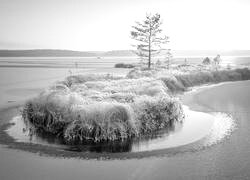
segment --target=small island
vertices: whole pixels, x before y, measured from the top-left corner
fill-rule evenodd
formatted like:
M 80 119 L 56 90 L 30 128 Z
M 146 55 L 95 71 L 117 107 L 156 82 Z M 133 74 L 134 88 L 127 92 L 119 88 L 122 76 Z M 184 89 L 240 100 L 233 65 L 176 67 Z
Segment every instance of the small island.
M 132 138 L 136 138 L 151 135 L 161 130 L 167 129 L 170 125 L 176 122 L 182 122 L 184 118 L 183 109 L 181 104 L 176 95 L 185 91 L 194 86 L 230 81 L 246 80 L 250 80 L 250 71 L 248 68 L 234 69 L 229 69 L 221 67 L 213 70 L 212 66 L 204 65 L 177 65 L 169 69 L 163 67 L 154 66 L 150 69 L 144 68 L 135 68 L 128 73 L 126 77 L 115 76 L 108 74 L 98 74 L 76 75 L 67 77 L 64 81 L 58 82 L 42 93 L 37 97 L 28 101 L 23 109 L 22 114 L 25 120 L 32 128 L 34 132 L 40 132 L 47 133 L 54 136 L 63 138 L 65 142 L 70 144 L 81 143 L 92 143 L 116 141 L 121 141 Z

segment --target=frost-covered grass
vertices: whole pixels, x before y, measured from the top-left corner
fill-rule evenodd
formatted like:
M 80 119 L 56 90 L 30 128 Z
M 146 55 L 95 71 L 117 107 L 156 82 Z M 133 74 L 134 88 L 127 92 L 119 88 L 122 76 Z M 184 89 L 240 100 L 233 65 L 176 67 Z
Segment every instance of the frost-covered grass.
M 97 81 L 114 80 L 120 79 L 123 77 L 118 76 L 114 76 L 110 74 L 86 74 L 82 75 L 76 75 L 68 76 L 64 81 L 60 82 L 68 87 L 71 87 L 72 85 L 86 83 L 84 82 L 91 81 Z
M 150 134 L 155 132 L 155 131 L 167 128 L 173 123 L 176 122 L 180 122 L 182 121 L 184 117 L 183 112 L 181 105 L 181 103 L 177 100 L 172 98 L 164 97 L 147 97 L 144 96 L 137 98 L 133 106 L 135 113 L 136 118 L 140 128 L 139 131 L 140 134 Z
M 163 81 L 152 78 L 128 79 L 106 76 L 100 76 L 83 75 L 79 76 L 70 76 L 65 81 L 55 84 L 35 98 L 27 102 L 23 111 L 23 116 L 25 120 L 32 124 L 34 129 L 59 136 L 64 138 L 66 142 L 71 143 L 79 142 L 83 143 L 88 142 L 94 142 L 122 140 L 133 137 L 143 136 L 149 133 L 153 133 L 157 131 L 165 128 L 170 124 L 176 121 L 182 121 L 183 117 L 182 108 L 179 101 L 171 97 L 167 93 L 167 88 Z
M 30 123 L 34 129 L 55 135 L 64 138 L 65 142 L 72 143 L 100 142 L 113 141 L 121 141 L 125 139 L 153 134 L 159 130 L 166 129 L 174 122 L 183 120 L 183 113 L 181 103 L 170 94 L 184 91 L 190 87 L 210 83 L 215 83 L 227 81 L 250 80 L 250 70 L 246 68 L 242 69 L 223 70 L 213 70 L 209 69 L 204 66 L 192 66 L 190 71 L 187 66 L 181 66 L 170 70 L 155 69 L 151 70 L 143 69 L 134 69 L 128 74 L 126 78 L 107 75 L 86 75 L 70 76 L 63 81 L 55 84 L 35 98 L 27 102 L 23 110 L 23 118 Z
M 170 70 L 162 69 L 145 70 L 143 69 L 134 69 L 128 73 L 127 77 L 132 79 L 143 78 L 143 77 L 152 78 L 163 81 L 169 92 L 174 93 L 178 92 L 185 91 L 187 88 L 204 84 L 212 83 L 216 83 L 229 81 L 250 80 L 250 71 L 248 68 L 236 69 L 224 69 L 216 70 L 207 68 L 206 66 L 199 65 L 197 66 L 178 66 L 175 68 Z
M 74 120 L 65 128 L 64 137 L 67 142 L 79 142 L 90 141 L 94 142 L 105 141 L 110 141 L 127 139 L 127 138 L 135 136 L 138 134 L 138 130 L 136 124 L 133 112 L 130 106 L 126 104 L 118 103 L 99 102 L 95 102 L 95 103 L 87 105 L 83 105 L 73 106 L 71 110 L 71 118 Z
M 250 70 L 246 68 L 242 69 L 224 70 L 217 71 L 197 72 L 196 72 L 188 74 L 176 75 L 175 76 L 176 79 L 186 88 L 199 85 L 210 83 L 215 83 L 231 81 L 248 80 L 250 79 Z

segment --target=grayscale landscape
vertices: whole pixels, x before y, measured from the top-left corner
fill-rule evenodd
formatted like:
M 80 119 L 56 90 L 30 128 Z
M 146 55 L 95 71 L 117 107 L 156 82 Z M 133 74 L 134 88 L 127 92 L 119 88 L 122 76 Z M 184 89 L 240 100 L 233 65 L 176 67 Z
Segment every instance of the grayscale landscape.
M 195 180 L 210 179 L 214 180 L 243 179 L 250 179 L 250 58 L 250 27 L 248 23 L 250 2 L 243 0 L 176 0 L 127 0 L 76 0 L 72 1 L 62 0 L 0 0 L 0 180 L 57 180 L 79 179 L 94 180 L 99 179 L 131 180 L 190 179 Z

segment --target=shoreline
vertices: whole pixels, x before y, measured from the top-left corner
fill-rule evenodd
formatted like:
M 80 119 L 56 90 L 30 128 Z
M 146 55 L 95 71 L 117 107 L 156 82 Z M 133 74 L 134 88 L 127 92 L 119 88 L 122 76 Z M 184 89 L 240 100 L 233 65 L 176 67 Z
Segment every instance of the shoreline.
M 203 112 L 207 113 L 212 112 L 218 112 L 213 109 L 211 109 L 211 108 L 200 103 L 199 99 L 195 99 L 194 96 L 196 96 L 200 94 L 202 92 L 207 90 L 208 89 L 219 87 L 221 86 L 233 84 L 241 82 L 250 82 L 250 80 L 242 80 L 240 81 L 233 81 L 223 82 L 212 84 L 207 84 L 199 86 L 193 87 L 189 90 L 185 92 L 184 93 L 184 94 L 180 96 L 181 100 L 183 104 L 183 105 L 187 105 L 191 110 Z M 219 112 L 221 111 L 217 111 Z
M 20 109 L 23 103 L 20 103 L 15 106 L 7 107 L 0 109 L 0 116 L 6 119 L 1 120 L 0 135 L 1 133 L 0 143 L 6 146 L 11 149 L 15 149 L 22 150 L 34 153 L 39 153 L 41 155 L 56 157 L 67 157 L 69 158 L 74 157 L 86 159 L 120 159 L 141 158 L 155 156 L 172 156 L 177 154 L 181 154 L 187 152 L 193 152 L 199 151 L 207 147 L 202 145 L 207 141 L 207 136 L 204 137 L 194 142 L 188 144 L 175 147 L 172 147 L 164 149 L 159 149 L 150 151 L 134 152 L 110 153 L 83 152 L 79 152 L 67 151 L 59 148 L 46 145 L 36 144 L 21 142 L 16 142 L 14 138 L 9 135 L 6 130 L 12 125 L 10 121 L 12 117 L 18 114 L 18 109 Z M 181 102 L 186 105 L 191 109 L 197 111 L 205 112 L 206 114 L 205 108 L 200 105 L 196 103 L 194 96 L 198 93 L 209 88 L 216 86 L 220 86 L 226 83 L 226 84 L 231 83 L 236 83 L 234 82 L 222 82 L 222 83 L 206 85 L 195 87 L 190 91 L 186 91 L 181 97 Z M 197 110 L 197 105 L 199 106 Z

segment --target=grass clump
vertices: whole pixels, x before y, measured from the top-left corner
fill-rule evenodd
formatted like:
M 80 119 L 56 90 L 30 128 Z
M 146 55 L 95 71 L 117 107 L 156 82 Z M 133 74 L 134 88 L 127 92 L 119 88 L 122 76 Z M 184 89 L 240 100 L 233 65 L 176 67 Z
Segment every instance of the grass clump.
M 163 82 L 162 81 L 151 78 L 142 78 L 138 79 L 124 79 L 108 81 L 94 81 L 86 82 L 85 84 L 90 92 L 94 91 L 99 93 L 100 97 L 100 99 L 112 100 L 113 98 L 118 97 L 118 99 L 124 98 L 126 98 L 122 100 L 129 99 L 133 101 L 132 97 L 141 96 L 141 95 L 154 96 L 162 95 L 163 96 L 168 96 L 167 93 L 167 89 Z M 88 90 L 83 93 L 84 96 L 88 96 Z M 91 92 L 90 95 L 92 94 Z
M 88 99 L 85 99 L 77 93 L 69 91 L 57 90 L 46 90 L 37 97 L 30 100 L 26 103 L 23 109 L 22 114 L 25 120 L 32 124 L 35 131 L 35 130 L 47 132 L 58 136 L 62 135 L 65 128 L 72 120 L 72 107 L 78 105 L 83 105 L 91 103 Z
M 213 74 L 209 72 L 195 72 L 193 73 L 177 75 L 175 77 L 179 82 L 181 84 L 186 88 L 191 87 L 208 83 L 213 82 L 217 82 L 215 81 L 214 81 Z
M 139 68 L 135 68 L 129 72 L 126 77 L 132 79 L 136 79 L 146 77 L 155 77 L 157 73 L 157 70 L 155 69 Z
M 250 78 L 250 71 L 248 68 L 236 69 L 230 69 L 214 70 L 206 69 L 208 68 L 202 66 L 198 66 L 195 70 L 193 65 L 191 69 L 191 70 L 184 69 L 181 67 L 177 66 L 176 69 L 169 70 L 165 70 L 159 69 L 158 71 L 155 69 L 150 72 L 151 71 L 145 70 L 135 69 L 128 73 L 127 77 L 133 79 L 143 78 L 144 77 L 157 79 L 162 81 L 168 89 L 168 92 L 172 93 L 176 93 L 185 91 L 187 88 L 200 85 L 212 83 L 216 83 L 230 81 L 249 80 Z
M 120 79 L 123 77 L 115 76 L 114 76 L 110 74 L 79 74 L 81 75 L 76 75 L 68 76 L 64 81 L 60 82 L 68 87 L 71 87 L 72 85 L 86 83 L 84 82 L 91 81 L 97 81 L 114 80 Z
M 231 81 L 248 80 L 250 79 L 250 70 L 246 68 L 242 69 L 224 70 L 217 71 L 197 72 L 192 73 L 188 74 L 177 75 L 175 76 L 178 81 L 186 88 L 199 85 L 211 83 L 215 83 Z
M 124 104 L 116 103 L 96 103 L 85 106 L 79 106 L 75 107 L 72 111 L 72 115 L 75 116 L 73 121 L 71 123 L 66 129 L 64 135 L 65 139 L 69 142 L 84 142 L 88 141 L 93 142 L 108 141 L 123 140 L 132 137 L 136 136 L 138 133 L 137 128 L 135 125 L 135 120 L 129 106 Z
M 186 89 L 182 82 L 178 80 L 175 76 L 165 76 L 167 77 L 162 77 L 159 79 L 163 81 L 163 82 L 167 87 L 170 92 L 175 93 L 182 92 Z
M 249 80 L 250 78 L 250 70 L 247 68 L 244 68 L 240 69 L 235 69 L 235 71 L 241 75 L 241 79 L 244 80 Z
M 35 98 L 26 103 L 23 112 L 23 116 L 36 130 L 62 137 L 68 143 L 78 143 L 116 141 L 122 141 L 129 138 L 136 137 L 140 137 L 158 130 L 167 127 L 169 123 L 178 119 L 182 119 L 182 109 L 180 103 L 176 100 L 168 96 L 167 91 L 168 89 L 162 81 L 152 78 L 128 79 L 115 79 L 102 80 L 107 77 L 90 78 L 74 76 L 66 79 L 66 81 L 58 83 Z M 63 82 L 71 82 L 69 87 Z M 176 112 L 173 107 L 180 108 Z
M 180 122 L 182 121 L 184 117 L 183 112 L 181 105 L 181 103 L 175 99 L 171 99 L 167 97 L 156 97 L 158 98 L 150 97 L 141 97 L 137 99 L 136 100 L 134 106 L 139 125 L 140 128 L 139 131 L 141 135 L 154 133 L 156 131 L 168 128 L 169 126 L 175 122 Z

